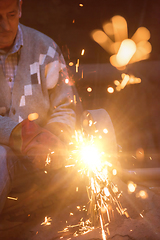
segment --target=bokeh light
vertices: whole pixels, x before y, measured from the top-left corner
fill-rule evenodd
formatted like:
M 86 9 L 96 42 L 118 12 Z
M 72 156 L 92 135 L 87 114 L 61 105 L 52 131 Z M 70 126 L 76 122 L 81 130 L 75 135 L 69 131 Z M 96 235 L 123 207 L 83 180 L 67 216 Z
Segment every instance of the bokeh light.
M 137 185 L 134 183 L 133 182 L 129 182 L 128 185 L 128 192 L 131 193 L 135 192 Z
M 111 18 L 111 19 L 113 26 L 115 41 L 116 42 L 120 42 L 127 38 L 128 38 L 128 32 L 127 23 L 124 17 L 120 16 L 121 15 L 117 15 Z
M 38 119 L 39 116 L 38 113 L 32 113 L 28 115 L 28 120 L 33 121 L 37 119 Z
M 108 87 L 107 90 L 108 93 L 113 93 L 114 92 L 114 88 L 112 87 Z
M 121 70 L 125 69 L 126 65 L 131 63 L 140 61 L 149 58 L 152 48 L 151 44 L 147 41 L 150 39 L 150 32 L 147 28 L 143 27 L 139 27 L 132 37 L 130 39 L 128 36 L 128 30 L 127 23 L 124 17 L 117 15 L 112 17 L 110 22 L 103 24 L 103 31 L 99 29 L 94 30 L 91 34 L 92 37 L 94 41 L 95 41 L 112 56 L 110 58 L 110 63 L 115 67 Z
M 73 62 L 69 62 L 69 66 L 73 66 L 75 64 Z
M 88 92 L 92 92 L 92 88 L 90 87 L 88 87 L 87 90 Z
M 124 66 L 128 64 L 131 59 L 136 51 L 136 45 L 133 40 L 129 39 L 126 39 L 122 41 L 121 45 L 117 54 L 116 59 L 118 63 L 120 66 Z
M 68 84 L 69 83 L 69 79 L 65 79 L 65 83 Z
M 103 131 L 106 135 L 108 132 L 108 131 L 105 127 L 105 129 L 103 129 Z

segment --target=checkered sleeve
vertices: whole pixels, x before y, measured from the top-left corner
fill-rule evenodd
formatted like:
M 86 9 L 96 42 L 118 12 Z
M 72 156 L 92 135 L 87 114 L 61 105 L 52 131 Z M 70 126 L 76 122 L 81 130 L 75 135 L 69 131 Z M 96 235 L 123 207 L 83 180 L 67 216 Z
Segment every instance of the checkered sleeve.
M 73 131 L 75 128 L 76 117 L 75 116 L 74 107 L 73 94 L 71 84 L 70 84 L 66 66 L 63 56 L 59 48 L 57 46 L 57 50 L 54 53 L 54 58 L 52 62 L 48 63 L 45 67 L 45 72 L 47 85 L 49 93 L 50 103 L 50 118 L 46 127 L 47 128 L 54 129 L 52 132 L 55 132 L 55 127 L 60 130 L 58 131 L 63 131 L 64 129 L 63 128 Z

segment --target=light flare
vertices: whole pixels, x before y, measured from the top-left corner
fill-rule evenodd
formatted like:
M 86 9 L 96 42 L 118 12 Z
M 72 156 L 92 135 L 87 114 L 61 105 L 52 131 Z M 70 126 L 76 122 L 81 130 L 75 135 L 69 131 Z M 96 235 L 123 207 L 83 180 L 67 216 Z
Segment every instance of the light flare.
M 43 225 L 47 226 L 51 225 L 51 221 L 52 221 L 51 217 L 47 217 L 47 215 L 44 220 L 45 221 L 40 224 Z
M 81 158 L 84 164 L 87 164 L 87 166 L 90 170 L 91 167 L 92 170 L 99 169 L 99 168 L 101 165 L 100 153 L 99 152 L 97 148 L 91 145 L 87 145 L 89 146 L 84 146 L 81 150 Z
M 131 193 L 135 192 L 137 185 L 134 183 L 133 182 L 129 182 L 128 185 L 128 192 Z
M 120 70 L 125 69 L 128 64 L 136 62 L 149 58 L 152 48 L 151 44 L 147 41 L 151 38 L 150 32 L 147 28 L 143 27 L 139 27 L 132 37 L 130 39 L 128 36 L 128 29 L 127 22 L 124 17 L 117 15 L 111 18 L 110 22 L 103 24 L 103 31 L 99 29 L 92 31 L 91 35 L 94 41 L 98 43 L 101 47 L 111 55 L 110 59 L 110 63 L 115 67 Z

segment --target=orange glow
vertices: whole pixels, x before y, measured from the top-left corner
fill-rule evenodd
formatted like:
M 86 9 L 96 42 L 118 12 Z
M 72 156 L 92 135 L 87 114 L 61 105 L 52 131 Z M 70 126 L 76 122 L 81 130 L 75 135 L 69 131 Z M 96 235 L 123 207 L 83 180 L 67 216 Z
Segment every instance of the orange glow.
M 107 129 L 103 129 L 103 131 L 106 135 L 108 132 L 108 130 Z
M 83 70 L 82 68 L 82 73 L 81 78 L 83 78 L 84 77 Z
M 137 185 L 132 182 L 129 182 L 128 185 L 128 192 L 131 193 L 135 192 L 137 186 L 135 186 Z
M 81 4 L 79 4 L 80 7 L 84 7 L 83 6 L 82 2 Z
M 131 39 L 136 43 L 138 43 L 142 41 L 148 41 L 150 38 L 150 32 L 147 28 L 143 27 L 139 27 L 134 34 Z
M 109 23 L 106 23 L 103 25 L 103 29 L 108 36 L 113 36 L 114 35 L 113 24 L 111 22 L 107 22 Z
M 122 41 L 121 45 L 117 54 L 116 59 L 118 63 L 120 66 L 124 66 L 128 64 L 130 60 L 133 56 L 136 51 L 136 45 L 133 40 L 129 39 L 126 39 Z
M 110 61 L 111 65 L 112 65 L 117 68 L 120 68 L 122 66 L 118 64 L 116 56 L 118 55 L 115 54 L 110 57 Z
M 118 187 L 116 186 L 113 187 L 113 192 L 116 193 L 118 192 Z
M 122 74 L 122 79 L 123 79 L 121 83 L 121 89 L 123 89 L 127 84 L 129 80 L 129 75 L 125 74 Z
M 72 23 L 75 23 L 75 19 L 73 19 Z
M 101 207 L 101 212 L 104 213 L 107 211 L 105 207 Z
M 18 197 L 9 197 L 9 196 L 6 198 L 12 200 L 17 201 L 18 199 Z
M 88 119 L 84 119 L 83 122 L 83 126 L 85 127 L 89 125 Z
M 95 30 L 92 34 L 93 39 L 97 42 L 97 43 L 102 44 L 108 41 L 108 37 L 107 36 L 103 31 L 99 30 Z
M 143 161 L 144 159 L 144 152 L 143 148 L 140 148 L 136 150 L 136 157 L 139 161 Z
M 112 173 L 114 176 L 117 175 L 117 170 L 115 169 L 113 169 Z
M 115 80 L 114 83 L 116 86 L 120 85 L 120 82 L 117 80 Z
M 149 59 L 149 55 L 152 50 L 152 48 L 151 44 L 147 41 L 142 41 L 138 43 L 137 44 L 137 49 L 135 53 L 130 62 L 131 63 L 136 62 L 147 59 L 148 57 Z
M 85 51 L 85 49 L 82 49 L 81 54 L 82 55 L 84 55 Z
M 76 72 L 78 72 L 79 66 L 79 59 L 77 59 L 76 68 Z
M 92 126 L 93 122 L 92 120 L 89 120 L 89 126 Z
M 111 18 L 113 26 L 115 41 L 116 42 L 120 42 L 127 38 L 128 38 L 128 34 L 127 23 L 125 19 L 126 18 L 124 18 L 121 16 L 117 15 Z
M 73 62 L 69 62 L 69 66 L 73 66 L 75 64 Z
M 129 79 L 129 84 L 132 84 L 141 83 L 141 79 L 139 78 L 137 78 L 131 75 Z
M 110 59 L 110 63 L 115 67 L 120 70 L 124 70 L 127 64 L 128 64 L 140 61 L 149 58 L 152 48 L 151 44 L 147 41 L 150 39 L 150 32 L 147 28 L 143 27 L 139 27 L 130 40 L 128 37 L 128 29 L 126 19 L 121 16 L 117 15 L 113 17 L 112 17 L 110 22 L 103 24 L 103 29 L 104 31 L 98 29 L 93 31 L 91 34 L 94 41 L 95 41 L 105 50 L 111 55 Z
M 116 90 L 119 91 L 122 89 L 124 89 L 124 88 L 127 84 L 129 81 L 129 75 L 125 74 L 122 74 L 122 80 L 121 84 L 116 87 Z
M 28 120 L 33 121 L 37 119 L 38 119 L 39 116 L 38 113 L 32 113 L 28 115 Z
M 146 191 L 142 190 L 139 192 L 139 196 L 143 199 L 149 198 L 148 197 L 148 193 Z
M 124 73 L 120 76 L 122 76 L 122 80 L 121 83 L 117 80 L 114 81 L 114 83 L 117 87 L 116 88 L 117 91 L 121 91 L 119 90 L 124 89 L 125 86 L 131 84 L 136 84 L 141 83 L 141 79 L 139 78 L 137 78 L 132 75 L 128 75 Z
M 114 50 L 112 46 L 113 46 L 113 41 L 101 30 L 94 30 L 91 34 L 94 41 L 95 41 L 103 48 L 108 52 L 112 54 L 114 53 Z
M 46 216 L 44 222 L 41 223 L 41 225 L 45 225 L 46 226 L 51 225 L 52 218 L 51 220 L 51 218 Z
M 77 103 L 76 96 L 75 94 L 74 96 L 74 104 L 76 104 Z
M 113 93 L 114 92 L 114 88 L 112 87 L 108 87 L 107 90 L 108 93 Z
M 65 79 L 65 83 L 68 84 L 69 83 L 69 79 Z
M 87 90 L 88 92 L 92 92 L 92 88 L 90 87 L 88 87 Z

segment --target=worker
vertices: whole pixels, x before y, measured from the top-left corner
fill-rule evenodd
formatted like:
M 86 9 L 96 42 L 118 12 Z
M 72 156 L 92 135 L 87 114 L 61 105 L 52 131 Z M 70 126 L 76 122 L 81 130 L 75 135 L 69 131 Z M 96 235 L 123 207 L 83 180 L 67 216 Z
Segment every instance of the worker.
M 22 0 L 0 0 L 0 212 L 2 211 L 7 197 L 11 190 L 20 188 L 25 190 L 25 185 L 41 176 L 40 178 L 43 182 L 43 177 L 47 175 L 45 169 L 48 164 L 48 156 L 51 160 L 51 165 L 53 170 L 61 168 L 65 160 L 66 147 L 70 138 L 74 131 L 76 118 L 74 108 L 73 94 L 72 89 L 68 81 L 68 74 L 63 56 L 58 46 L 52 39 L 40 32 L 19 23 L 19 20 L 22 14 Z

